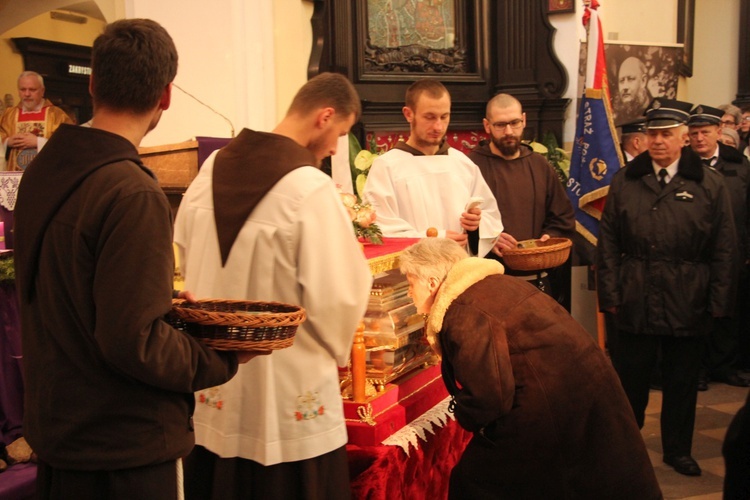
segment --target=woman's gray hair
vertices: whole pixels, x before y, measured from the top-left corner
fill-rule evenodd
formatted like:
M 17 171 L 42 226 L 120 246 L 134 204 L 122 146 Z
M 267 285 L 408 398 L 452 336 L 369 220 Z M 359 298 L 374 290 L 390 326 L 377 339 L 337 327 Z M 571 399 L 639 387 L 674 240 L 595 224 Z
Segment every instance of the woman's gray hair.
M 453 240 L 442 238 L 426 238 L 407 248 L 399 255 L 401 273 L 405 275 L 409 274 L 421 279 L 426 280 L 432 277 L 436 277 L 442 282 L 455 263 L 469 256 L 464 249 Z
M 721 135 L 727 136 L 733 139 L 735 143 L 735 144 L 734 148 L 739 149 L 740 144 L 740 140 L 739 135 L 736 130 L 729 128 L 725 127 L 721 129 L 720 134 Z

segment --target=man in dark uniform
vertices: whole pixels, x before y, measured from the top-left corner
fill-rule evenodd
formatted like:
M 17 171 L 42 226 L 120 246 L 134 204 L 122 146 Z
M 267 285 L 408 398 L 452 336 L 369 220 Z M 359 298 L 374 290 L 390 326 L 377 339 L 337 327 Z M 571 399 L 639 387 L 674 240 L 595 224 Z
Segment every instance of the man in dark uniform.
M 600 226 L 597 262 L 597 290 L 601 310 L 615 314 L 618 340 L 614 363 L 639 425 L 643 425 L 649 394 L 649 381 L 658 351 L 662 354 L 663 403 L 661 417 L 663 460 L 683 475 L 701 475 L 701 469 L 691 455 L 700 359 L 704 343 L 702 338 L 710 329 L 712 317 L 725 317 L 731 313 L 735 285 L 736 239 L 729 193 L 720 174 L 702 164 L 699 157 L 689 148 L 682 148 L 687 139 L 686 123 L 691 107 L 690 103 L 656 98 L 646 111 L 646 127 L 649 140 L 648 151 L 637 157 L 613 177 Z
M 621 135 L 620 144 L 626 164 L 628 163 L 641 153 L 647 150 L 647 138 L 644 117 L 634 121 L 620 125 Z
M 749 387 L 750 383 L 738 374 L 740 358 L 739 343 L 739 314 L 747 300 L 748 222 L 748 197 L 750 186 L 750 165 L 747 159 L 735 148 L 723 144 L 718 141 L 721 127 L 721 121 L 724 111 L 709 106 L 699 105 L 694 108 L 688 121 L 690 146 L 701 158 L 704 164 L 712 167 L 723 175 L 731 200 L 737 238 L 739 263 L 737 304 L 731 316 L 715 320 L 711 334 L 706 337 L 706 344 L 702 362 L 704 371 L 699 382 L 699 390 L 707 390 L 709 379 L 741 387 Z

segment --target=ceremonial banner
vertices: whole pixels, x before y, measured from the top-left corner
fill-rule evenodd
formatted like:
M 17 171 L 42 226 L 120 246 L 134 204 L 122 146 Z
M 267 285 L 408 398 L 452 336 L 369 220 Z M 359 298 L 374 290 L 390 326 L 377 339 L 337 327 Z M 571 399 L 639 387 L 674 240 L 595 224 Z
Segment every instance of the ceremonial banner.
M 588 24 L 588 34 L 585 87 L 579 103 L 579 109 L 567 188 L 567 192 L 575 211 L 577 231 L 592 245 L 596 245 L 600 220 L 612 176 L 624 164 L 612 118 L 603 42 L 601 36 L 601 27 L 596 10 L 598 3 L 592 0 L 584 15 L 584 24 Z

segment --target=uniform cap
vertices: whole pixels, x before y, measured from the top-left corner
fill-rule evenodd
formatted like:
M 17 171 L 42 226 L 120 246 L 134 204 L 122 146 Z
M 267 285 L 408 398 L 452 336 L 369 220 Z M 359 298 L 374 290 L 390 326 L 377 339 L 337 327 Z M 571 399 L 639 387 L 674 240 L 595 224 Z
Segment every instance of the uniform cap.
M 698 105 L 690 112 L 690 116 L 688 120 L 688 126 L 721 125 L 721 119 L 725 113 L 723 110 L 703 105 Z
M 690 115 L 692 104 L 685 102 L 657 97 L 650 104 L 644 113 L 646 118 L 646 129 L 663 129 L 676 127 L 686 123 Z

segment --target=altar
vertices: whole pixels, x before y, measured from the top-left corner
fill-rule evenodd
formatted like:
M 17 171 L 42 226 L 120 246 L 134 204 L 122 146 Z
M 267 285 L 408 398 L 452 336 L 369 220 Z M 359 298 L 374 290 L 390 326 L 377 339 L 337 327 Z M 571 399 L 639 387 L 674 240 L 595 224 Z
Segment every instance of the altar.
M 381 381 L 380 391 L 360 403 L 344 399 L 346 424 L 349 437 L 347 448 L 350 464 L 350 475 L 353 498 L 384 499 L 446 497 L 450 473 L 472 435 L 459 427 L 448 407 L 449 398 L 441 377 L 439 364 L 421 356 L 413 364 L 404 363 L 405 370 Z M 21 373 L 20 332 L 15 287 L 12 277 L 12 252 L 5 252 L 5 263 L 11 262 L 11 268 L 0 288 L 4 299 L 0 305 L 0 325 L 3 335 L 0 350 L 3 360 L 3 379 L 0 385 L 0 396 L 13 401 L 5 404 L 22 411 L 23 383 Z M 388 271 L 397 274 L 399 252 L 417 239 L 386 238 L 383 245 L 363 245 L 373 276 L 381 276 Z M 34 464 L 17 464 L 0 474 L 0 498 L 26 498 L 33 496 L 36 468 Z M 0 235 L 2 243 L 12 248 L 13 209 L 21 172 L 1 172 L 0 180 Z M 12 415 L 20 426 L 21 413 Z
M 344 408 L 349 441 L 347 447 L 349 458 L 352 495 L 354 499 L 375 499 L 447 498 L 450 473 L 472 436 L 458 425 L 448 407 L 450 398 L 442 380 L 440 365 L 434 357 L 427 362 L 412 368 L 381 388 L 379 392 L 360 402 L 344 399 Z M 389 270 L 397 270 L 400 251 L 419 240 L 411 239 L 384 238 L 384 245 L 365 245 L 364 251 L 375 277 Z

